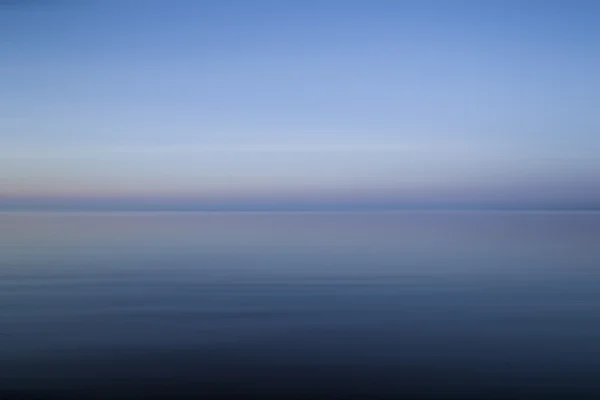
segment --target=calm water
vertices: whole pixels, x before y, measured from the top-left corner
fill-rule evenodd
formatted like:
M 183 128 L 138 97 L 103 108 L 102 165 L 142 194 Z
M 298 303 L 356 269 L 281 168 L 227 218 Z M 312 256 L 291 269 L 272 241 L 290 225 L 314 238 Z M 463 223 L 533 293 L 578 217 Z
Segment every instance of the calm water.
M 395 213 L 41 213 L 0 213 L 0 399 L 124 398 L 236 398 L 335 399 L 421 398 L 600 399 L 600 213 L 454 212 L 399 212 Z

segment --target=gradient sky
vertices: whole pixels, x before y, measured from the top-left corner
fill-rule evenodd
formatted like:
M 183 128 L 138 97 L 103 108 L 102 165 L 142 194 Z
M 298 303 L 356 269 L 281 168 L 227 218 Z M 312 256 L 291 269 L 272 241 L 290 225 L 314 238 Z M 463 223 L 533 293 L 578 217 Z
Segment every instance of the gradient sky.
M 449 202 L 531 204 L 600 204 L 600 2 L 569 0 L 428 1 L 372 0 L 121 0 L 51 1 L 2 1 L 0 10 L 0 197 L 14 204 L 49 200 L 76 203 L 78 199 L 148 201 L 155 202 L 188 201 L 292 203 L 297 202 Z

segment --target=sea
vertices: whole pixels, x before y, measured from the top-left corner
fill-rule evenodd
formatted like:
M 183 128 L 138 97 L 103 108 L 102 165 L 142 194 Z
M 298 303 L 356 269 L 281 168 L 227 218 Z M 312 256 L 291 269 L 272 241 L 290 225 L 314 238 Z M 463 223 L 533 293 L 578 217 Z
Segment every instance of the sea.
M 574 211 L 368 211 L 348 212 L 0 212 L 0 399 L 369 399 L 600 399 L 600 212 Z

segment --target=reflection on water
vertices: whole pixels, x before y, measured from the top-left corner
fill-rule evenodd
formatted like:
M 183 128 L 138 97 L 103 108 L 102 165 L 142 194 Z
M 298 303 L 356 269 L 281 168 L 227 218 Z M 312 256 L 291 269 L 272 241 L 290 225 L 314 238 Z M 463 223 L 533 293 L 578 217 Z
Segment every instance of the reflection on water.
M 0 214 L 0 371 L 0 394 L 22 398 L 118 398 L 167 398 L 184 395 L 211 398 L 398 398 L 416 396 L 424 398 L 494 398 L 600 398 L 600 213 L 440 212 L 399 212 L 395 213 L 78 213 Z

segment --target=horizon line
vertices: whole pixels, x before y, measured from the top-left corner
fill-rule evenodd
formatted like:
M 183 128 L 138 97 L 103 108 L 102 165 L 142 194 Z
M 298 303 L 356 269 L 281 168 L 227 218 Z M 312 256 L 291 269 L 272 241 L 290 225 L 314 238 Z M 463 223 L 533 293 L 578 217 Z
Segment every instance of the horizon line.
M 411 207 L 407 206 L 389 207 L 364 207 L 310 207 L 270 208 L 266 207 L 250 208 L 188 208 L 145 208 L 141 207 L 135 208 L 126 208 L 60 207 L 0 207 L 0 213 L 120 213 L 358 213 L 381 212 L 427 212 L 438 211 L 493 212 L 600 212 L 600 206 L 549 206 L 543 207 L 525 206 L 429 206 Z

